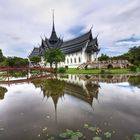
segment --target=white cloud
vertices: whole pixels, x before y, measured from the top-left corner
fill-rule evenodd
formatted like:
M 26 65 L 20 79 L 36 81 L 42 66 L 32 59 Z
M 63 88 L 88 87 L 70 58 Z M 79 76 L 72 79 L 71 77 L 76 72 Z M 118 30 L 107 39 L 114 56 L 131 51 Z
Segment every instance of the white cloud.
M 69 39 L 76 36 L 69 31 L 79 26 L 84 28 L 81 28 L 81 32 L 85 32 L 89 30 L 93 23 L 93 34 L 96 35 L 99 33 L 99 42 L 101 49 L 101 53 L 106 53 L 111 55 L 118 54 L 122 53 L 128 50 L 129 46 L 134 44 L 116 44 L 116 41 L 126 38 L 129 38 L 133 33 L 140 37 L 140 18 L 140 0 L 134 0 L 133 1 L 127 0 L 120 0 L 116 1 L 108 0 L 104 1 L 100 0 L 96 1 L 78 0 L 43 0 L 8 0 L 6 1 L 0 1 L 0 19 L 1 23 L 0 30 L 0 47 L 3 51 L 5 55 L 14 55 L 26 57 L 32 49 L 34 45 L 36 45 L 41 42 L 40 36 L 44 37 L 44 33 L 48 38 L 51 32 L 52 26 L 52 9 L 55 9 L 55 22 L 56 30 L 58 35 L 64 36 L 64 39 Z

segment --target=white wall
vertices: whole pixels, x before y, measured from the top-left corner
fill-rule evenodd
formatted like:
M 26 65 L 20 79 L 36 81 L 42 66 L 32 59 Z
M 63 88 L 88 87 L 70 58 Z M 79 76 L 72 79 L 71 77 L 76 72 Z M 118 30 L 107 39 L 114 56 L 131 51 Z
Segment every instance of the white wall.
M 91 56 L 92 61 L 97 61 L 97 53 L 95 51 Z
M 58 65 L 58 67 L 63 67 L 68 66 L 68 68 L 76 68 L 80 65 L 87 62 L 89 58 L 88 54 L 85 52 L 86 47 L 84 47 L 82 51 L 70 54 L 65 55 L 65 62 L 60 62 Z M 96 53 L 93 53 L 91 56 L 91 61 L 95 61 L 96 55 Z M 41 59 L 40 65 L 43 66 L 44 66 L 45 62 L 43 59 L 43 56 Z M 49 63 L 45 66 L 48 67 L 50 66 Z M 54 68 L 54 65 L 53 66 Z
M 82 58 L 83 60 L 82 56 L 82 52 L 75 52 L 77 53 L 67 54 L 65 57 L 65 62 L 63 64 L 64 66 L 68 66 L 70 68 L 77 68 L 81 63 L 82 65 Z

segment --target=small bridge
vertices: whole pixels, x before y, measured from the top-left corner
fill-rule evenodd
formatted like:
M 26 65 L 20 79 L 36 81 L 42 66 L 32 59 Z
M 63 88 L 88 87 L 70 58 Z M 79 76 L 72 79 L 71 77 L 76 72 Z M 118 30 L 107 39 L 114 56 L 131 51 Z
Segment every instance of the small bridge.
M 2 72 L 2 77 L 5 76 L 3 77 L 7 79 L 2 79 L 0 80 L 0 84 L 6 84 L 17 83 L 28 82 L 33 79 L 37 78 L 41 77 L 40 78 L 44 76 L 47 77 L 51 75 L 53 74 L 51 73 L 55 73 L 55 70 L 53 68 L 39 67 L 30 67 L 27 66 L 23 67 L 0 67 L 0 72 Z M 24 77 L 26 77 L 26 79 L 21 79 L 13 80 L 13 77 L 11 80 L 11 72 L 17 72 L 15 71 L 19 71 L 23 72 L 25 71 L 27 72 Z M 38 72 L 40 73 L 35 76 L 33 76 L 31 72 L 33 71 L 40 71 Z M 3 73 L 3 72 L 7 74 L 6 75 L 4 74 Z

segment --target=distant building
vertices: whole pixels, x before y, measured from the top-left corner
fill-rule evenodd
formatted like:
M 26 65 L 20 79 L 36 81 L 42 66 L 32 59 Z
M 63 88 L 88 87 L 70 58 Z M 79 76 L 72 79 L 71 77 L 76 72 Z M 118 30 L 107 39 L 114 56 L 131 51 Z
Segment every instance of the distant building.
M 100 50 L 98 46 L 98 41 L 97 37 L 93 38 L 92 32 L 91 30 L 84 34 L 79 37 L 73 39 L 68 41 L 63 41 L 63 39 L 62 38 L 58 38 L 56 34 L 54 23 L 54 17 L 53 19 L 53 23 L 52 32 L 50 38 L 48 38 L 42 39 L 42 43 L 41 44 L 38 48 L 34 48 L 29 57 L 30 58 L 34 56 L 43 56 L 45 52 L 46 51 L 51 48 L 60 48 L 60 49 L 65 55 L 65 62 L 62 62 L 58 65 L 60 66 L 72 68 L 76 68 L 80 65 L 84 63 L 91 62 L 97 60 L 97 55 Z M 42 65 L 44 65 L 43 60 L 42 58 L 41 66 Z

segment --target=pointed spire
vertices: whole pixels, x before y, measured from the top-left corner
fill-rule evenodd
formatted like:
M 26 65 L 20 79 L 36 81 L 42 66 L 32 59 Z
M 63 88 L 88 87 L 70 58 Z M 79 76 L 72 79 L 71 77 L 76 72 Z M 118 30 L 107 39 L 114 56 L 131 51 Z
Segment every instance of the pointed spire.
M 59 95 L 53 95 L 51 96 L 52 98 L 55 110 L 55 120 L 57 124 L 57 106 L 59 98 Z
M 54 20 L 54 10 L 53 8 L 52 13 L 53 23 L 53 27 L 52 31 L 56 32 L 55 31 Z
M 54 9 L 52 12 L 53 23 L 52 32 L 49 40 L 51 44 L 55 44 L 58 40 L 58 38 L 55 31 L 54 18 Z

